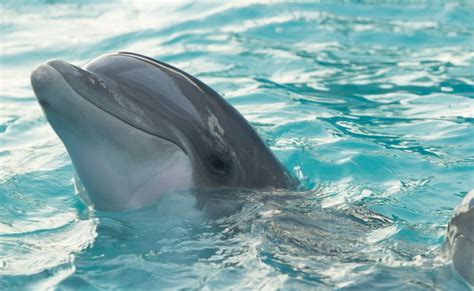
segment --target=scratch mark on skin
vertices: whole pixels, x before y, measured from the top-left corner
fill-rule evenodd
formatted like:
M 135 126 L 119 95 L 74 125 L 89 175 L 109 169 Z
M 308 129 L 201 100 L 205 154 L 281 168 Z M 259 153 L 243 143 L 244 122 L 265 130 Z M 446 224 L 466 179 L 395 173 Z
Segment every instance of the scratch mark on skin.
M 208 122 L 208 126 L 210 130 L 211 134 L 212 134 L 217 138 L 223 143 L 224 143 L 222 136 L 225 132 L 224 130 L 219 123 L 218 119 L 210 112 L 209 113 Z

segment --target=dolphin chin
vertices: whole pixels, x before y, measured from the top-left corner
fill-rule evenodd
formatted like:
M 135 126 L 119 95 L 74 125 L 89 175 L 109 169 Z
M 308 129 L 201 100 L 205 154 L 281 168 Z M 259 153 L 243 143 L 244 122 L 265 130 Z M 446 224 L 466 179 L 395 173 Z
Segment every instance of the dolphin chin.
M 196 78 L 176 68 L 141 55 L 130 53 L 117 53 L 99 57 L 80 67 L 56 60 L 39 66 L 31 73 L 31 84 L 39 102 L 48 121 L 65 146 L 87 195 L 84 200 L 101 210 L 122 210 L 140 207 L 152 202 L 166 192 L 205 188 L 294 188 L 298 183 L 282 166 L 243 117 L 217 93 Z
M 454 269 L 472 286 L 474 286 L 474 190 L 471 190 L 457 207 L 452 218 L 449 223 L 446 237 L 446 241 L 443 247 L 443 251 L 445 256 L 452 259 Z

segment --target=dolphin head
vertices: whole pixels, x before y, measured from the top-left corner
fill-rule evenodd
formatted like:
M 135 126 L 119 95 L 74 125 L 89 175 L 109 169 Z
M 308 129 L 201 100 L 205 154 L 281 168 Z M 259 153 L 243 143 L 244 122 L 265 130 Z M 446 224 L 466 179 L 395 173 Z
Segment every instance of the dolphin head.
M 34 91 L 47 119 L 64 144 L 87 194 L 87 199 L 99 210 L 120 210 L 140 207 L 154 200 L 165 192 L 212 187 L 260 188 L 264 187 L 287 188 L 295 185 L 294 179 L 284 169 L 242 116 L 218 94 L 199 80 L 171 66 L 143 56 L 131 53 L 117 53 L 99 57 L 79 67 L 57 60 L 41 65 L 32 72 L 31 81 Z
M 445 243 L 443 247 L 443 251 L 445 256 L 452 259 L 453 265 L 456 271 L 472 286 L 474 286 L 474 190 L 471 190 L 456 208 L 448 226 Z

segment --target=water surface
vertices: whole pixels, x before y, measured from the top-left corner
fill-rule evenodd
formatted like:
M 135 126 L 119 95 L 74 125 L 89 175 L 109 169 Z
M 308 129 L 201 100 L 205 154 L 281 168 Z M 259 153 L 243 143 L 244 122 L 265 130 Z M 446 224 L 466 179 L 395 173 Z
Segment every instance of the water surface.
M 0 42 L 0 289 L 23 287 L 46 289 L 156 288 L 267 289 L 281 288 L 416 289 L 434 288 L 447 290 L 470 289 L 440 256 L 447 223 L 454 208 L 474 185 L 474 55 L 473 51 L 474 11 L 472 2 L 390 2 L 384 5 L 361 1 L 306 3 L 186 3 L 155 5 L 146 2 L 70 1 L 1 1 Z M 121 213 L 100 213 L 87 208 L 73 192 L 74 170 L 63 145 L 46 122 L 30 88 L 29 75 L 34 66 L 54 58 L 80 64 L 100 54 L 124 50 L 144 54 L 169 63 L 194 75 L 218 91 L 249 120 L 277 156 L 301 180 L 302 192 L 256 191 L 233 193 L 205 193 L 195 196 L 184 193 L 166 196 L 146 209 Z

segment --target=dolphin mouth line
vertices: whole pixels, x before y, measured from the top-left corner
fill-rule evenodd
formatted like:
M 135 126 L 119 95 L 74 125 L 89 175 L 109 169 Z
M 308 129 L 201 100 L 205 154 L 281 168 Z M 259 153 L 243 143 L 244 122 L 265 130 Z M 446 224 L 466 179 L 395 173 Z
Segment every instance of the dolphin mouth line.
M 163 136 L 161 136 L 139 127 L 125 120 L 105 109 L 99 106 L 88 99 L 86 98 L 72 86 L 69 83 L 58 70 L 57 70 L 52 66 L 48 64 L 42 64 L 52 69 L 60 75 L 62 79 L 67 85 L 71 90 L 81 97 L 81 99 L 85 101 L 93 106 L 98 109 L 112 117 L 142 132 L 163 140 L 167 141 L 175 145 L 187 155 L 188 155 L 188 153 L 185 148 L 184 148 L 179 144 L 173 140 Z M 41 100 L 39 103 L 42 104 Z

